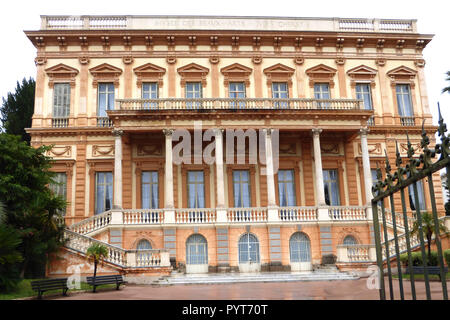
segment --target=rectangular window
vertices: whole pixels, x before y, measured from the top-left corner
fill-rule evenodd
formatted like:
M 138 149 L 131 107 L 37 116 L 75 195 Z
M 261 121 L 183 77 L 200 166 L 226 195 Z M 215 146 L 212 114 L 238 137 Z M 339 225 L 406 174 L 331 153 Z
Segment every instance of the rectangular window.
M 95 205 L 96 203 L 95 210 L 95 215 L 109 210 L 112 208 L 113 192 L 113 177 L 112 172 L 96 172 L 96 194 Z
M 296 206 L 295 183 L 294 174 L 294 170 L 278 170 L 278 181 L 279 203 L 280 206 Z
M 114 108 L 114 84 L 112 83 L 100 83 L 98 86 L 98 108 L 97 113 L 98 117 L 107 117 L 106 110 L 113 110 Z
M 154 82 L 150 83 L 143 83 L 142 86 L 142 99 L 158 99 L 158 83 Z M 157 108 L 157 104 L 156 102 L 153 102 L 149 103 L 144 103 L 143 107 L 147 109 L 155 109 Z
M 234 203 L 234 207 L 251 207 L 250 187 L 249 172 L 248 170 L 233 170 L 233 181 Z
M 370 84 L 363 83 L 360 83 L 356 84 L 356 98 L 362 100 L 363 100 L 364 105 L 364 109 L 368 110 L 372 110 L 373 109 L 371 92 L 371 88 Z
M 245 85 L 243 82 L 230 82 L 229 85 L 229 97 L 233 99 L 245 99 L 246 96 Z M 238 101 L 237 103 L 233 101 L 230 102 L 232 108 L 237 108 L 241 109 L 245 108 L 245 101 Z
M 53 192 L 55 194 L 62 197 L 65 201 L 67 198 L 67 177 L 66 173 L 56 173 L 56 174 L 52 180 L 52 183 L 50 183 L 50 188 Z M 64 208 L 61 212 L 64 216 L 65 212 L 65 209 Z
M 186 99 L 198 99 L 202 98 L 202 84 L 199 82 L 187 82 L 186 85 L 185 89 L 185 93 Z M 187 109 L 201 108 L 201 104 L 200 102 L 196 102 L 188 101 L 186 104 Z
M 324 189 L 325 195 L 325 201 L 327 205 L 335 206 L 339 206 L 340 204 L 339 184 L 338 181 L 338 170 L 323 170 Z
M 420 180 L 416 182 L 417 188 L 418 197 L 419 207 L 418 207 L 421 212 L 426 210 L 423 181 L 421 180 Z M 410 203 L 410 207 L 412 211 L 415 211 L 417 208 L 414 193 L 414 189 L 413 184 L 412 184 L 408 186 L 409 199 Z
M 314 84 L 314 95 L 315 99 L 330 99 L 330 95 L 329 84 L 327 83 L 318 83 Z M 325 109 L 329 108 L 330 103 L 320 102 L 318 104 L 318 108 Z
M 289 98 L 288 91 L 288 87 L 287 83 L 281 82 L 273 82 L 272 85 L 272 98 L 277 99 L 287 99 Z M 277 108 L 287 108 L 288 106 L 288 101 L 281 101 L 279 102 L 274 102 L 274 107 Z
M 70 111 L 70 83 L 54 83 L 53 112 L 53 118 L 68 118 Z
M 204 175 L 203 171 L 188 171 L 187 177 L 188 205 L 189 208 L 205 208 L 205 200 L 204 179 Z
M 397 84 L 396 87 L 396 92 L 398 108 L 399 115 L 403 117 L 413 117 L 413 111 L 411 97 L 410 86 L 407 84 Z
M 159 194 L 158 189 L 158 171 L 143 171 L 141 179 L 142 187 L 141 185 L 142 190 L 141 194 L 142 196 L 142 209 L 154 209 L 159 208 L 158 198 Z

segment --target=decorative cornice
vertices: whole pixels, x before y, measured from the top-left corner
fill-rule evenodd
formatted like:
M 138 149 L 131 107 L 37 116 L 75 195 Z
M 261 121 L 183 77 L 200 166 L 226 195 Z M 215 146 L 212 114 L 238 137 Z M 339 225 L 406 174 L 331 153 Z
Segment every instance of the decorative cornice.
M 61 63 L 59 64 L 51 67 L 44 70 L 49 78 L 49 82 L 48 83 L 49 87 L 53 87 L 54 83 L 57 82 L 69 82 L 72 88 L 73 87 L 75 86 L 75 79 L 77 75 L 79 72 L 78 70 L 67 65 Z
M 122 73 L 122 69 L 116 67 L 106 63 L 104 63 L 89 69 L 89 70 L 92 75 L 94 79 L 93 82 L 93 86 L 96 87 L 100 81 L 109 81 L 114 82 L 114 84 L 117 88 L 119 85 L 119 77 Z

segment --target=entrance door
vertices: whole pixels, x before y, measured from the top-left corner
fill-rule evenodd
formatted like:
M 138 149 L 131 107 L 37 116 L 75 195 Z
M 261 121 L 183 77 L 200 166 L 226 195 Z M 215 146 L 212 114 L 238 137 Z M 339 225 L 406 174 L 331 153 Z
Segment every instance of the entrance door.
M 207 246 L 207 241 L 202 235 L 198 234 L 193 234 L 187 239 L 186 244 L 186 273 L 208 273 L 208 261 L 207 257 L 208 253 Z
M 289 242 L 290 246 L 290 257 L 291 271 L 308 271 L 312 270 L 311 257 L 310 241 L 308 237 L 305 233 L 301 232 L 295 232 L 291 237 Z
M 240 237 L 238 246 L 239 252 L 239 268 L 240 272 L 246 273 L 251 272 L 259 272 L 261 268 L 260 262 L 259 243 L 258 239 L 253 234 L 247 233 Z

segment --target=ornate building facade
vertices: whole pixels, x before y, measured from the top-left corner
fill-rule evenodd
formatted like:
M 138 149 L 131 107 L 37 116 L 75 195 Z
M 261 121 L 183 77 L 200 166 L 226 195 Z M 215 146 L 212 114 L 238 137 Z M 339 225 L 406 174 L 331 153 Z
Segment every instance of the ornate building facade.
M 41 30 L 24 32 L 37 49 L 37 68 L 35 110 L 30 132 L 33 146 L 54 145 L 49 154 L 55 161 L 52 169 L 58 173 L 54 190 L 68 199 L 65 214 L 68 242 L 60 254 L 64 259 L 54 260 L 49 271 L 50 275 L 70 273 L 67 268 L 83 261 L 86 248 L 97 240 L 108 246 L 110 253 L 104 272 L 120 271 L 129 274 L 169 273 L 172 267 L 191 273 L 224 271 L 311 270 L 328 255 L 334 254 L 341 270 L 358 268 L 375 260 L 370 202 L 375 169 L 384 163 L 385 155 L 394 160 L 397 142 L 401 156 L 406 156 L 407 136 L 418 149 L 422 124 L 428 133 L 434 133 L 425 84 L 422 50 L 432 40 L 432 35 L 418 34 L 414 20 L 316 18 L 101 16 L 42 16 Z M 181 142 L 180 132 L 187 133 L 194 144 L 182 152 L 183 162 L 178 161 L 177 144 Z M 423 184 L 419 203 L 410 202 L 410 209 L 417 205 L 425 211 L 430 205 L 427 184 Z M 437 174 L 434 179 L 438 209 L 443 210 L 440 180 Z M 201 152 L 211 151 L 215 161 L 206 161 Z M 252 161 L 256 149 L 258 161 Z

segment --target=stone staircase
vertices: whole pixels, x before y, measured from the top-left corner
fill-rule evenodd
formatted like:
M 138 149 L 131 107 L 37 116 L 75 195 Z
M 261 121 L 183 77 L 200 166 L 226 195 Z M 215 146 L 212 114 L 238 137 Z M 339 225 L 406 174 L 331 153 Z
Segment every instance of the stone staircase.
M 270 272 L 248 273 L 241 273 L 199 274 L 180 274 L 172 273 L 171 276 L 165 276 L 153 281 L 152 285 L 162 286 L 167 285 L 207 284 L 221 284 L 244 283 L 288 282 L 303 281 L 326 281 L 349 280 L 356 280 L 360 278 L 352 274 L 341 272 L 334 272 L 314 271 L 312 272 Z

